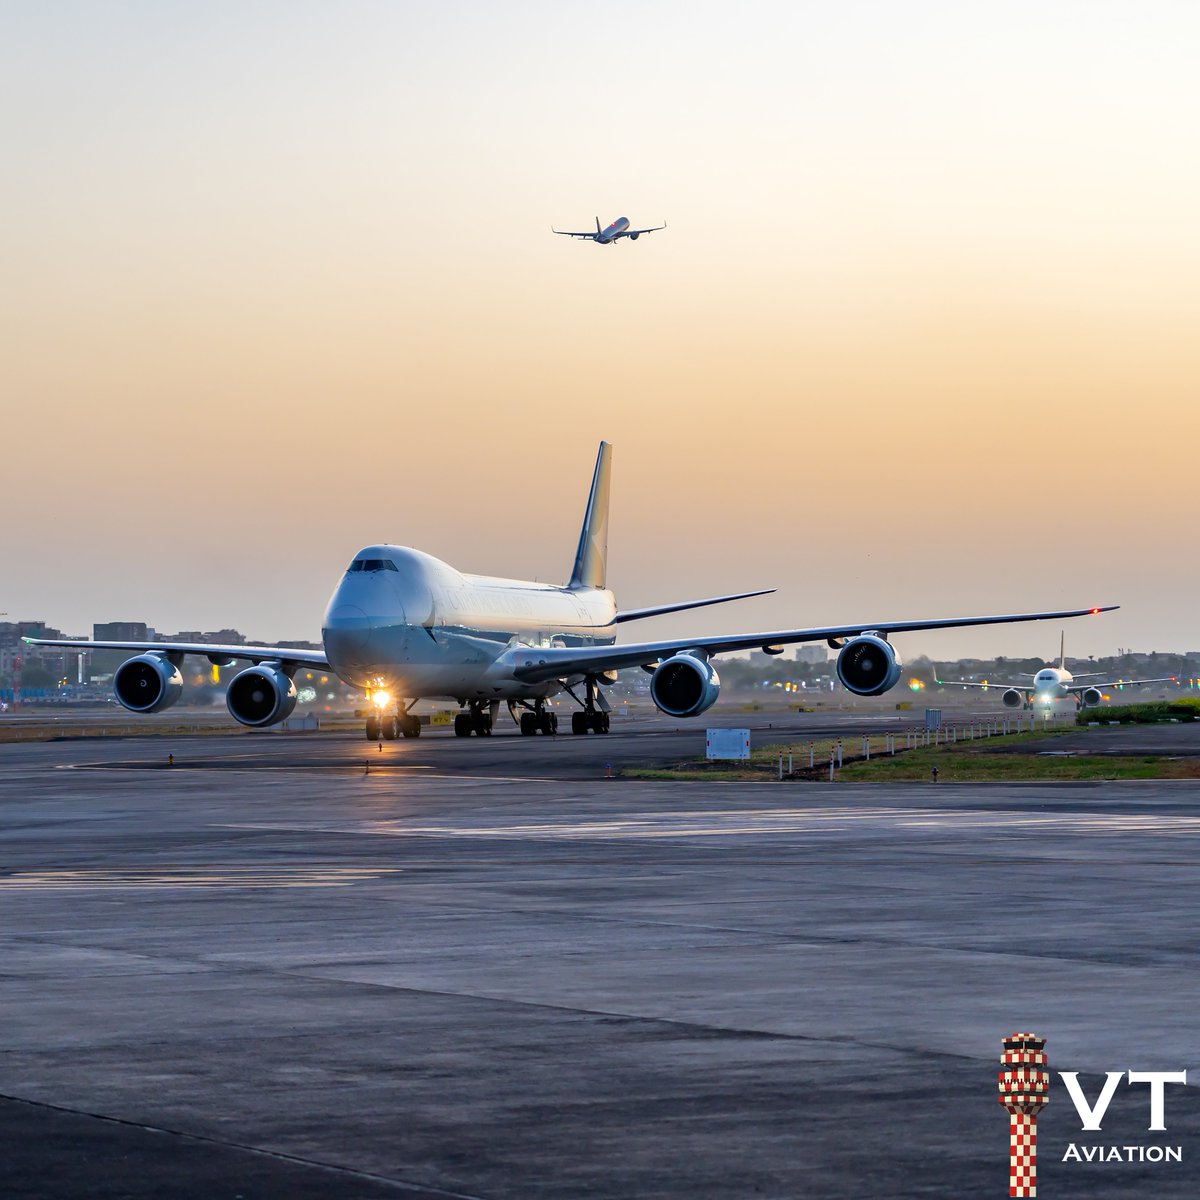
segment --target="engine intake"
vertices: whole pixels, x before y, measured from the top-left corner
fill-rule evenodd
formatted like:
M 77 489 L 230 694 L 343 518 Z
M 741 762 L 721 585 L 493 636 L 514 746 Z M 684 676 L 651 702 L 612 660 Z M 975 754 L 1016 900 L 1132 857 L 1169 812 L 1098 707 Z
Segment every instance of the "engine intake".
M 1082 706 L 1089 707 L 1099 705 L 1103 699 L 1103 694 L 1098 688 L 1092 687 L 1088 687 L 1083 692 L 1081 696 Z
M 271 664 L 261 664 L 242 671 L 230 682 L 226 696 L 227 708 L 234 719 L 245 726 L 254 727 L 268 726 L 285 720 L 296 707 L 297 693 L 293 680 L 278 666 Z
M 1017 708 L 1022 706 L 1024 702 L 1024 696 L 1022 692 L 1014 688 L 1010 688 L 1005 690 L 1002 696 L 1002 701 L 1005 706 L 1011 708 Z
M 864 634 L 847 641 L 836 659 L 836 671 L 840 681 L 847 690 L 857 695 L 868 696 L 879 695 L 894 687 L 901 677 L 902 663 L 892 646 L 884 638 L 871 634 Z
M 151 652 L 127 660 L 116 671 L 114 677 L 114 693 L 119 703 L 130 711 L 148 714 L 166 709 L 178 701 L 182 693 L 183 681 L 179 671 L 166 654 Z
M 717 672 L 708 661 L 691 654 L 682 653 L 668 659 L 654 671 L 650 684 L 651 697 L 659 710 L 673 717 L 689 717 L 701 714 L 712 706 L 719 696 L 720 682 Z

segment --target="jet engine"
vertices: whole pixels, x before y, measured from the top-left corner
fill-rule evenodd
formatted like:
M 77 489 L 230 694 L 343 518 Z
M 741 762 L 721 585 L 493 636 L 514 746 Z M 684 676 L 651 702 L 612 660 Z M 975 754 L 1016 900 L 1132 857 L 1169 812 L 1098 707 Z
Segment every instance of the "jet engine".
M 836 659 L 836 672 L 842 684 L 852 693 L 865 696 L 880 695 L 896 685 L 901 676 L 902 662 L 893 647 L 882 637 L 872 634 L 864 634 L 847 641 Z
M 249 727 L 261 727 L 275 724 L 287 718 L 295 708 L 298 695 L 293 680 L 277 665 L 266 663 L 251 667 L 237 674 L 230 683 L 226 695 L 227 708 L 236 721 Z
M 707 660 L 693 654 L 681 653 L 664 661 L 653 673 L 650 684 L 651 697 L 659 710 L 673 717 L 692 717 L 704 712 L 713 705 L 719 696 L 720 682 L 717 672 Z
M 174 704 L 182 695 L 183 681 L 180 672 L 166 654 L 151 652 L 127 660 L 115 671 L 113 687 L 118 702 L 128 710 L 140 713 L 151 713 L 163 710 Z
M 628 235 L 631 241 L 636 241 L 640 235 L 639 233 L 632 233 Z
M 1081 697 L 1082 705 L 1085 707 L 1095 706 L 1101 703 L 1103 696 L 1100 690 L 1094 687 L 1088 687 L 1082 693 Z
M 1022 706 L 1024 702 L 1024 696 L 1022 692 L 1014 688 L 1007 688 L 1002 695 L 1002 701 L 1005 706 L 1011 708 L 1018 708 Z

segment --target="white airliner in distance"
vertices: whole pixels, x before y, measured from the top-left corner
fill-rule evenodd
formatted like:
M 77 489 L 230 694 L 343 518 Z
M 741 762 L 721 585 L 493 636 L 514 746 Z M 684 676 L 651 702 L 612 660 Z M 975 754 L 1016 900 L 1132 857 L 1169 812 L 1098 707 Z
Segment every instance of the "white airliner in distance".
M 630 229 L 630 220 L 626 217 L 620 217 L 602 230 L 598 216 L 596 216 L 596 232 L 587 231 L 583 232 L 562 231 L 552 228 L 552 232 L 559 235 L 589 240 L 604 245 L 613 244 L 623 237 L 635 241 L 643 234 L 667 228 L 666 222 L 659 226 L 641 229 Z
M 1172 682 L 1172 677 L 1141 680 L 1120 680 L 1101 683 L 1079 683 L 1078 680 L 1097 678 L 1104 673 L 1091 673 L 1075 675 L 1065 667 L 1065 633 L 1060 642 L 1060 663 L 1056 666 L 1046 665 L 1029 677 L 1032 683 L 1014 684 L 936 680 L 939 685 L 980 688 L 987 690 L 991 688 L 1004 689 L 1001 697 L 1004 705 L 1011 708 L 1042 705 L 1048 706 L 1059 700 L 1074 698 L 1078 707 L 1090 707 L 1100 704 L 1104 698 L 1104 690 L 1120 686 L 1134 686 Z
M 461 707 L 453 725 L 457 736 L 490 735 L 502 701 L 524 734 L 555 733 L 558 718 L 545 702 L 563 692 L 579 706 L 572 716 L 572 733 L 608 733 L 610 708 L 602 687 L 614 683 L 619 670 L 638 666 L 651 673 L 650 694 L 659 710 L 675 718 L 699 716 L 717 700 L 721 683 L 711 660 L 717 655 L 753 649 L 779 655 L 787 644 L 826 640 L 837 651 L 836 672 L 847 690 L 862 696 L 880 695 L 899 682 L 902 662 L 887 637 L 896 632 L 1077 617 L 1115 607 L 963 618 L 891 622 L 874 620 L 828 627 L 615 644 L 617 627 L 635 620 L 765 594 L 761 591 L 620 611 L 606 581 L 612 447 L 601 442 L 571 576 L 565 586 L 465 574 L 420 550 L 386 544 L 369 545 L 355 555 L 333 593 L 323 620 L 323 652 L 264 646 L 223 646 L 182 642 L 82 642 L 25 638 L 32 645 L 128 650 L 135 654 L 114 673 L 115 698 L 131 712 L 153 713 L 176 703 L 182 692 L 181 661 L 190 654 L 220 666 L 249 662 L 229 683 L 225 700 L 231 716 L 245 727 L 269 727 L 287 718 L 298 699 L 293 677 L 301 668 L 328 671 L 369 694 L 376 711 L 365 723 L 369 739 L 419 736 L 422 727 L 412 708 L 418 699 L 452 700 Z

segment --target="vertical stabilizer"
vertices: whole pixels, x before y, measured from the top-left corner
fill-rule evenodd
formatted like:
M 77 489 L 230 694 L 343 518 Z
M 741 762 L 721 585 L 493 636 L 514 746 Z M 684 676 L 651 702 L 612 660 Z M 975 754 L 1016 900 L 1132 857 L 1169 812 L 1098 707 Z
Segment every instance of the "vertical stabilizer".
M 569 587 L 573 589 L 588 588 L 605 589 L 606 577 L 612 444 L 601 441 Z
M 1065 670 L 1066 669 L 1065 654 L 1065 631 L 1062 631 L 1060 635 L 1060 667 Z
M 597 234 L 602 233 L 600 218 L 596 215 L 596 230 Z

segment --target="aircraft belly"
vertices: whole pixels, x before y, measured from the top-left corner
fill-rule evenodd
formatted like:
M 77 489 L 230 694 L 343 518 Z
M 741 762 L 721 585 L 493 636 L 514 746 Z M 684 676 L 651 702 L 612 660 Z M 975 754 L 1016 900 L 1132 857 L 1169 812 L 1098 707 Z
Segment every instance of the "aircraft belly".
M 356 653 L 352 661 L 342 660 L 334 668 L 347 681 L 364 687 L 379 681 L 405 695 L 433 698 L 507 698 L 547 696 L 559 691 L 557 681 L 534 685 L 518 681 L 507 675 L 491 673 L 496 660 L 507 647 L 507 643 L 493 640 L 477 634 L 454 633 L 404 625 L 376 625 L 371 634 L 369 654 Z

